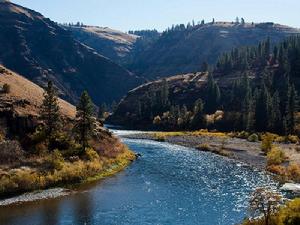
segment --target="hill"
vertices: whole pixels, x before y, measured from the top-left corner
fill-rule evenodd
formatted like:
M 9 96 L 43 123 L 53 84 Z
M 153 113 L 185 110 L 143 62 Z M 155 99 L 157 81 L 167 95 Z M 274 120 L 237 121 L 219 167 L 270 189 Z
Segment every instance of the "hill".
M 300 37 L 291 37 L 271 48 L 270 38 L 254 47 L 245 47 L 237 48 L 220 56 L 218 61 L 211 71 L 186 74 L 162 79 L 142 85 L 130 91 L 121 102 L 109 121 L 115 124 L 138 128 L 177 130 L 208 128 L 230 131 L 235 130 L 242 130 L 263 132 L 268 131 L 283 134 L 299 133 L 298 102 L 298 94 L 300 90 L 299 74 L 300 68 Z
M 119 99 L 130 89 L 134 87 L 140 82 L 138 78 L 127 70 L 103 56 L 99 54 L 94 50 L 75 40 L 73 38 L 70 32 L 38 13 L 34 11 L 6 1 L 1 1 L 0 4 L 0 44 L 0 63 L 8 68 L 21 74 L 32 81 L 41 85 L 45 84 L 48 79 L 52 80 L 59 89 L 62 97 L 74 103 L 83 90 L 88 90 L 93 99 L 96 104 L 103 102 L 110 102 L 113 100 Z
M 94 26 L 73 26 L 69 25 L 63 27 L 71 31 L 75 39 L 91 47 L 104 56 L 114 61 L 114 62 L 123 63 L 126 58 L 131 52 L 137 39 L 140 36 L 125 33 L 105 27 L 106 28 Z
M 1 198 L 26 192 L 50 188 L 58 186 L 75 184 L 103 178 L 118 172 L 127 166 L 135 158 L 134 154 L 98 122 L 93 120 L 93 135 L 88 136 L 89 148 L 83 148 L 75 133 L 74 134 L 76 107 L 61 99 L 58 99 L 60 116 L 61 118 L 50 138 L 47 135 L 45 119 L 41 118 L 41 105 L 44 98 L 42 88 L 21 76 L 9 70 L 4 67 L 0 66 L 0 182 L 0 194 Z
M 133 50 L 133 54 L 127 64 L 127 68 L 135 73 L 150 79 L 154 79 L 160 77 L 164 77 L 172 75 L 181 74 L 199 71 L 203 62 L 214 64 L 221 53 L 228 51 L 235 47 L 255 45 L 269 37 L 274 44 L 291 35 L 300 33 L 300 30 L 282 25 L 270 23 L 261 23 L 257 24 L 241 23 L 216 22 L 216 23 L 201 24 L 193 26 L 178 25 L 171 28 L 164 32 L 154 41 L 145 40 L 146 43 L 137 45 Z M 142 49 L 135 49 L 142 47 Z
M 0 85 L 2 89 L 5 84 L 9 85 L 9 93 L 5 93 L 1 94 L 0 98 L 2 103 L 10 99 L 12 101 L 22 101 L 28 103 L 23 106 L 14 104 L 14 108 L 15 112 L 19 115 L 39 115 L 40 106 L 42 102 L 44 90 L 40 87 L 32 82 L 21 76 L 9 70 L 2 66 L 0 66 Z M 69 118 L 75 118 L 76 108 L 69 103 L 59 98 L 60 107 L 61 109 L 61 113 L 65 116 Z

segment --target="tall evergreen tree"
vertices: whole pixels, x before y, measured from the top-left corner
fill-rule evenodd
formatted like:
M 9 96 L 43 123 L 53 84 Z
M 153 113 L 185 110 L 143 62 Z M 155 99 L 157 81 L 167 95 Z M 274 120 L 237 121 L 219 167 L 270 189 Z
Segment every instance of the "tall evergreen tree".
M 286 107 L 286 118 L 287 132 L 290 134 L 294 133 L 295 125 L 295 113 L 297 109 L 297 94 L 294 85 L 290 84 L 288 86 L 287 98 Z
M 169 102 L 169 88 L 168 83 L 166 79 L 163 79 L 161 91 L 161 99 L 162 107 L 164 107 L 168 106 Z
M 48 141 L 52 141 L 50 140 L 60 127 L 61 118 L 60 116 L 58 99 L 57 94 L 52 82 L 50 81 L 49 80 L 47 87 L 45 88 L 44 97 L 41 107 L 40 114 L 45 126 L 45 130 Z
M 98 117 L 99 119 L 103 119 L 105 115 L 106 112 L 108 112 L 108 108 L 106 104 L 107 103 L 103 103 L 99 106 L 98 113 Z
M 209 73 L 208 78 L 207 87 L 206 100 L 205 109 L 207 113 L 214 113 L 217 109 L 219 105 L 220 97 L 220 90 L 216 82 L 215 82 L 211 73 Z
M 76 118 L 75 131 L 77 135 L 77 137 L 76 135 L 78 141 L 81 145 L 83 150 L 85 150 L 88 145 L 88 141 L 90 137 L 93 133 L 95 122 L 93 115 L 93 111 L 94 109 L 93 104 L 89 95 L 87 91 L 84 91 L 81 96 L 80 100 L 76 108 L 77 112 L 76 113 Z
M 203 99 L 199 99 L 195 102 L 193 112 L 193 117 L 191 123 L 191 127 L 194 129 L 203 128 L 207 125 L 205 124 L 204 111 L 204 104 L 202 100 Z

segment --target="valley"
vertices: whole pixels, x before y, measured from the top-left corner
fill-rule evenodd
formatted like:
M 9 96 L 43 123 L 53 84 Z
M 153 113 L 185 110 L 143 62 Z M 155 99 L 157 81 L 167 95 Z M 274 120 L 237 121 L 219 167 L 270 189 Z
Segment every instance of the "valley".
M 264 16 L 260 21 L 236 17 L 234 21 L 219 19 L 192 21 L 185 24 L 177 22 L 187 15 L 192 16 L 191 6 L 200 4 L 195 2 L 184 5 L 190 10 L 183 13 L 183 8 L 174 15 L 170 9 L 161 11 L 159 7 L 167 3 L 142 2 L 134 3 L 92 1 L 87 4 L 80 1 L 69 4 L 55 0 L 46 3 L 29 0 L 21 6 L 18 0 L 0 0 L 0 224 L 8 225 L 59 224 L 87 224 L 91 225 L 134 224 L 266 225 L 299 225 L 300 216 L 300 28 L 278 23 L 279 19 L 268 23 Z M 162 29 L 163 17 L 154 17 L 162 12 L 171 18 L 174 24 Z M 226 6 L 217 15 L 227 14 L 241 3 L 237 2 L 232 7 Z M 275 4 L 270 4 L 264 14 L 282 18 L 270 10 Z M 128 28 L 128 22 L 133 29 L 118 30 L 105 24 Z M 148 25 L 141 29 L 141 24 L 146 21 Z M 153 7 L 149 16 L 150 10 L 142 5 Z M 250 7 L 258 7 L 258 2 Z M 206 1 L 203 6 L 212 4 Z

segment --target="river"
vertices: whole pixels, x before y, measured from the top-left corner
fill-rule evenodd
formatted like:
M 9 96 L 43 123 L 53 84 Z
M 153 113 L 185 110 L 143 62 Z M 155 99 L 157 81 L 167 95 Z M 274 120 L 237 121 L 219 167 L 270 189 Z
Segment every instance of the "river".
M 179 146 L 147 140 L 122 139 L 130 148 L 143 156 L 124 171 L 110 178 L 81 187 L 75 194 L 58 198 L 14 205 L 0 208 L 0 224 L 7 225 L 41 225 L 45 224 L 54 225 L 58 224 L 77 225 L 89 224 L 110 225 L 142 225 L 146 224 L 165 225 L 169 224 L 180 225 L 198 224 L 202 225 L 229 225 L 239 223 L 247 214 L 247 203 L 249 194 L 258 186 L 268 186 L 276 188 L 277 184 L 269 176 L 264 173 L 223 157 Z M 126 134 L 126 132 L 117 132 L 117 134 Z

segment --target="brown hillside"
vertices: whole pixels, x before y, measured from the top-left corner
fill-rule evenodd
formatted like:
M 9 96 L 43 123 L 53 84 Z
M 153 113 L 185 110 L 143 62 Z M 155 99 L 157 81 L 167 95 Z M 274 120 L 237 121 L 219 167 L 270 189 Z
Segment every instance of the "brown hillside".
M 10 101 L 11 102 L 22 101 L 26 104 L 14 104 L 14 110 L 17 114 L 22 115 L 38 115 L 39 111 L 39 106 L 41 105 L 43 97 L 43 92 L 44 92 L 42 88 L 23 77 L 1 66 L 0 67 L 0 87 L 2 88 L 4 84 L 8 84 L 10 86 L 10 90 L 8 94 L 0 93 L 0 99 L 4 102 Z M 61 99 L 59 99 L 61 111 L 63 115 L 70 118 L 74 118 L 76 111 L 76 107 L 67 102 Z

